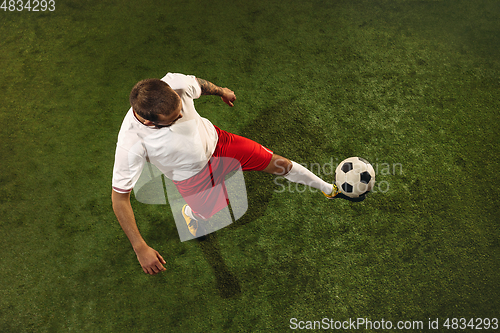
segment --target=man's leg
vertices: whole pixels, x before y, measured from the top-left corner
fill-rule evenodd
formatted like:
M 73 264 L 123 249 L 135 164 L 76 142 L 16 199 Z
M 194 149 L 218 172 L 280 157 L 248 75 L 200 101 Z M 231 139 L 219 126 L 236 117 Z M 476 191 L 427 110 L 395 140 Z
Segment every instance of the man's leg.
M 331 195 L 334 189 L 333 184 L 327 183 L 303 166 L 297 163 L 274 153 L 269 164 L 266 168 L 261 171 L 282 176 L 289 181 L 302 184 L 307 185 L 320 190 L 328 196 Z
M 184 181 L 174 181 L 175 186 L 184 199 L 186 203 L 182 208 L 182 215 L 188 227 L 189 232 L 196 237 L 205 235 L 207 231 L 203 222 L 207 221 L 218 212 L 226 207 L 228 203 L 228 196 L 225 187 L 224 181 L 227 174 L 234 170 L 241 169 L 240 163 L 236 160 L 217 156 L 219 155 L 217 150 L 205 167 L 196 175 Z M 217 219 L 211 222 L 217 222 Z M 213 223 L 210 227 L 214 227 Z
M 338 192 L 335 186 L 324 181 L 315 175 L 310 171 L 301 165 L 288 159 L 273 153 L 273 152 L 252 140 L 216 128 L 220 138 L 216 150 L 223 156 L 230 157 L 240 161 L 241 165 L 243 171 L 262 171 L 273 174 L 282 176 L 286 179 L 292 182 L 304 184 L 320 190 L 329 198 L 333 198 Z

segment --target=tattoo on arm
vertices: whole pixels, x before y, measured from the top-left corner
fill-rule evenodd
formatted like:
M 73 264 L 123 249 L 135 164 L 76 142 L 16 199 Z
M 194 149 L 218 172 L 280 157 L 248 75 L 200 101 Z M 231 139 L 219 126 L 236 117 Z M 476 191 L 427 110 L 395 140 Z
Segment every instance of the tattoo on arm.
M 222 88 L 217 86 L 214 84 L 208 81 L 198 78 L 197 79 L 201 87 L 202 93 L 202 95 L 214 95 L 221 96 L 223 95 Z

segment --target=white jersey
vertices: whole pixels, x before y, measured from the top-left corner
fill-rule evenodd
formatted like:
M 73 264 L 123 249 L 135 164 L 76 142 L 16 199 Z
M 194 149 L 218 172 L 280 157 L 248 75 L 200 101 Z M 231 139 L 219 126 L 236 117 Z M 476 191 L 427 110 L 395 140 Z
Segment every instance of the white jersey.
M 194 108 L 194 100 L 201 96 L 201 88 L 195 77 L 178 74 L 169 73 L 161 79 L 168 84 L 180 97 L 182 102 L 181 118 L 171 126 L 158 129 L 144 125 L 136 117 L 130 108 L 123 121 L 118 137 L 112 183 L 113 189 L 120 193 L 127 193 L 131 191 L 139 178 L 146 161 L 153 164 L 168 178 L 175 181 L 185 180 L 195 175 L 204 168 L 214 151 L 218 140 L 216 129 L 209 120 L 201 117 Z

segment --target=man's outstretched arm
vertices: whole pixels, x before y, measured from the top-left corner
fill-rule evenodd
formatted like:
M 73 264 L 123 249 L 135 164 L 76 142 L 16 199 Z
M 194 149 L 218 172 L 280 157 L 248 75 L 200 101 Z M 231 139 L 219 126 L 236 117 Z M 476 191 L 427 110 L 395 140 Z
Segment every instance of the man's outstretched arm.
M 222 88 L 210 82 L 203 79 L 197 78 L 197 80 L 200 85 L 202 91 L 202 95 L 213 95 L 220 96 L 224 102 L 230 106 L 234 106 L 233 102 L 237 99 L 233 91 L 227 88 Z
M 112 193 L 112 199 L 113 209 L 118 220 L 123 230 L 129 239 L 140 263 L 145 273 L 153 275 L 165 270 L 164 265 L 166 262 L 157 251 L 148 246 L 142 237 L 138 229 L 132 208 L 130 202 L 130 193 L 119 193 L 113 190 Z

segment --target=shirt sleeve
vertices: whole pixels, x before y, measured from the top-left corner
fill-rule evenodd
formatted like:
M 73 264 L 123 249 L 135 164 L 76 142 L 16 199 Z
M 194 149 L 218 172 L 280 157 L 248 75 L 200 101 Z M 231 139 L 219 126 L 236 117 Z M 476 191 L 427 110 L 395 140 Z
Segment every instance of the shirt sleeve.
M 113 170 L 113 175 L 112 184 L 113 190 L 119 193 L 127 193 L 131 192 L 140 176 L 145 163 L 145 158 L 136 152 L 130 151 L 118 146 L 116 150 L 115 158 L 115 162 Z
M 201 87 L 198 81 L 195 76 L 189 75 L 190 76 L 186 76 L 188 82 L 188 86 L 187 93 L 192 99 L 198 99 L 201 95 L 202 92 Z
M 183 91 L 189 98 L 194 99 L 198 99 L 201 95 L 201 88 L 195 76 L 191 75 L 187 75 L 176 73 L 168 73 L 161 79 L 165 82 L 174 90 Z

